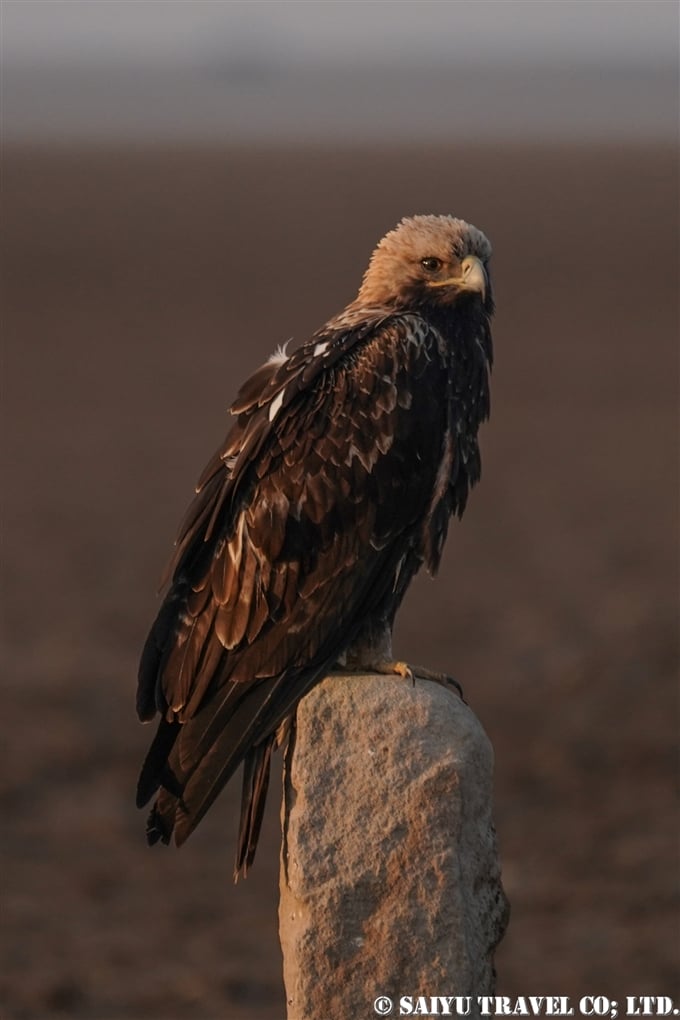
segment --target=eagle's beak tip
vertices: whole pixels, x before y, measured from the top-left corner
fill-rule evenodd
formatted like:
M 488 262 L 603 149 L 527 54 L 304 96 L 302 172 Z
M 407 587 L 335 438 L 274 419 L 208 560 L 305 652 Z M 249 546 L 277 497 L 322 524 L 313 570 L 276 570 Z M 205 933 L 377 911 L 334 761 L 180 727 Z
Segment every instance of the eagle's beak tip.
M 485 269 L 481 260 L 477 256 L 470 255 L 465 257 L 461 263 L 462 275 L 462 286 L 465 290 L 479 293 L 484 300 L 488 283 Z

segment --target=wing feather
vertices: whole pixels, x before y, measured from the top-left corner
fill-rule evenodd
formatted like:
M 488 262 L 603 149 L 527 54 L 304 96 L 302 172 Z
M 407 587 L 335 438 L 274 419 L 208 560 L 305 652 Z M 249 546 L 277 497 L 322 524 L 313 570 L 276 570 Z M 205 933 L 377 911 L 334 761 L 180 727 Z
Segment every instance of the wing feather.
M 224 647 L 213 632 L 206 641 L 201 652 L 201 656 L 194 681 L 193 688 L 184 708 L 183 717 L 192 718 L 207 695 L 209 689 L 215 678 L 219 677 L 226 653 Z

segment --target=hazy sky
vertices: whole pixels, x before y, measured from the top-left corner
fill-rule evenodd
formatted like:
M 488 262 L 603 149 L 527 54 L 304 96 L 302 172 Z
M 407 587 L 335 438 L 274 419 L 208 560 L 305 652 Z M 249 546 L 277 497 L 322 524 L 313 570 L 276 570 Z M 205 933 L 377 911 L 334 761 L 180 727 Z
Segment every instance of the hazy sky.
M 46 139 L 68 144 L 73 140 L 274 139 L 287 142 L 325 139 L 335 143 L 385 139 L 519 138 L 634 138 L 644 141 L 675 138 L 677 116 L 678 0 L 345 0 L 341 2 L 184 0 L 0 0 L 2 55 L 2 130 L 4 140 Z
M 674 0 L 396 0 L 335 1 L 266 0 L 187 0 L 2 0 L 2 44 L 5 67 L 106 62 L 165 67 L 225 60 L 276 56 L 282 62 L 322 63 L 404 59 L 456 62 L 552 62 L 556 60 L 617 61 L 640 63 L 677 61 L 678 3 Z

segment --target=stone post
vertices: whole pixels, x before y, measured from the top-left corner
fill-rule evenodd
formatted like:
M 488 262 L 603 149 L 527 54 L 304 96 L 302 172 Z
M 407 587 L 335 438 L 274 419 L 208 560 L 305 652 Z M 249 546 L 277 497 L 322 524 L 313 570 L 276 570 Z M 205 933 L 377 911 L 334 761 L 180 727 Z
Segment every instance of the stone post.
M 377 675 L 337 674 L 327 678 L 301 701 L 286 755 L 279 919 L 289 1020 L 358 1020 L 375 1017 L 374 1002 L 380 995 L 391 998 L 397 1016 L 400 996 L 473 996 L 470 1016 L 476 1016 L 474 996 L 494 993 L 493 952 L 505 929 L 509 909 L 502 889 L 492 814 L 493 748 L 474 714 L 455 693 L 431 681 Z

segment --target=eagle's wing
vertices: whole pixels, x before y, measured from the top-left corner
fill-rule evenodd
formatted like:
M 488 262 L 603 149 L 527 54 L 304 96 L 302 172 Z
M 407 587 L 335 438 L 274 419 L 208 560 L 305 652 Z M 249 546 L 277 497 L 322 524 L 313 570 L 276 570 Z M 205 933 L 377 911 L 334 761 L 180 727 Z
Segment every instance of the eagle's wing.
M 163 718 L 139 779 L 138 800 L 141 806 L 161 787 L 151 818 L 150 838 L 185 840 L 242 760 L 246 759 L 241 848 L 256 839 L 268 773 L 269 756 L 276 729 L 306 691 L 329 669 L 371 616 L 388 610 L 405 556 L 423 559 L 422 521 L 431 519 L 433 494 L 441 486 L 442 440 L 447 428 L 448 372 L 440 335 L 413 314 L 386 318 L 362 329 L 321 332 L 288 359 L 263 366 L 243 387 L 231 411 L 238 417 L 225 442 L 206 469 L 180 531 L 172 571 L 172 583 L 144 649 L 139 674 L 138 713 L 145 721 L 159 711 Z

